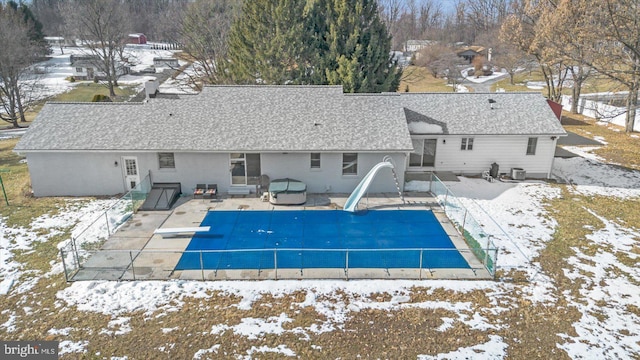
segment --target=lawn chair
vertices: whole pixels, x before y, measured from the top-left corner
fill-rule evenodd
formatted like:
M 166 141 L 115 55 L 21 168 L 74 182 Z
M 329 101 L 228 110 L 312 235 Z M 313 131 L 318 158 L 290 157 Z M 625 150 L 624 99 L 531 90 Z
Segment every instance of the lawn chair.
M 209 184 L 208 183 L 207 188 L 203 195 L 203 199 L 207 198 L 212 199 L 214 199 L 217 195 L 217 184 Z
M 203 197 L 206 190 L 206 185 L 204 184 L 197 184 L 193 194 L 194 198 L 198 198 L 198 197 L 202 198 Z

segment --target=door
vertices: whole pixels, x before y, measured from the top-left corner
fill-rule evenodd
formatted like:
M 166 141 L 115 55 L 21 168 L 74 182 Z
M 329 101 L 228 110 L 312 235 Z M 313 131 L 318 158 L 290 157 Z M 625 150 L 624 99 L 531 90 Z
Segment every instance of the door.
M 136 187 L 140 181 L 139 172 L 137 162 L 137 157 L 122 157 L 122 162 L 124 178 L 125 186 L 126 191 L 129 191 Z
M 409 163 L 409 167 L 414 168 L 435 167 L 435 160 L 437 143 L 437 139 L 411 139 L 414 147 L 414 152 L 410 153 Z
M 230 153 L 230 160 L 231 185 L 255 185 L 259 184 L 261 174 L 261 167 L 260 154 L 250 153 Z

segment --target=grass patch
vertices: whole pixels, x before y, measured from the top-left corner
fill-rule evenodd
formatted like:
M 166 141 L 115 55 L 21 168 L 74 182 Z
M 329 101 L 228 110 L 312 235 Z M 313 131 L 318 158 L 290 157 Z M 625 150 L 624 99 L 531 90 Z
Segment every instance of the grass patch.
M 546 89 L 537 90 L 531 89 L 527 87 L 527 82 L 532 81 L 540 82 L 544 82 L 544 77 L 541 71 L 537 70 L 532 71 L 527 71 L 514 74 L 514 83 L 512 86 L 509 76 L 491 85 L 491 91 L 494 92 L 499 88 L 503 89 L 507 92 L 526 92 L 539 91 L 544 94 L 546 94 Z
M 50 99 L 51 101 L 70 102 L 91 102 L 91 101 L 95 95 L 100 95 L 109 96 L 109 89 L 104 85 L 91 82 L 80 82 L 75 88 L 67 92 L 57 95 Z M 130 96 L 135 95 L 136 91 L 134 87 L 129 86 L 115 87 L 116 98 L 111 99 L 115 102 L 120 102 L 128 100 Z
M 451 86 L 447 86 L 447 79 L 436 78 L 431 75 L 428 70 L 422 67 L 413 66 L 409 66 L 403 70 L 403 74 L 398 91 L 401 92 L 405 92 L 408 86 L 409 92 L 453 92 L 453 88 Z
M 578 114 L 572 114 L 568 112 L 563 112 L 562 118 L 562 122 L 566 130 L 592 139 L 596 137 L 604 139 L 607 143 L 607 145 L 592 151 L 610 163 L 619 164 L 632 169 L 640 170 L 640 140 L 638 134 L 626 133 L 622 127 L 615 125 L 603 123 L 597 123 L 594 119 Z

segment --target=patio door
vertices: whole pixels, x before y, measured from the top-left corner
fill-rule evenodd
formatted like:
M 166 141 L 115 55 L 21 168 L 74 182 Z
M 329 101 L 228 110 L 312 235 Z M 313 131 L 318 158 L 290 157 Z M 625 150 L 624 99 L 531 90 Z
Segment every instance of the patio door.
M 231 185 L 255 185 L 259 179 L 261 174 L 260 155 L 261 154 L 230 153 L 230 160 Z
M 437 139 L 411 139 L 414 147 L 414 151 L 410 154 L 409 163 L 409 168 L 415 168 L 434 167 L 435 165 L 436 150 L 437 144 Z
M 137 157 L 122 157 L 122 162 L 123 171 L 125 186 L 126 191 L 129 191 L 136 187 L 140 181 L 139 171 L 137 163 Z

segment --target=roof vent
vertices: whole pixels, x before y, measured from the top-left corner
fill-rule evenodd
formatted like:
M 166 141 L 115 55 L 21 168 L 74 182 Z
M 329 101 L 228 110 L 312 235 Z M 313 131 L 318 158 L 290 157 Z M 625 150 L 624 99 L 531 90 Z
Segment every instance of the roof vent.
M 489 105 L 490 103 L 490 108 L 493 109 L 494 109 L 493 104 L 497 102 L 493 99 L 488 99 Z

